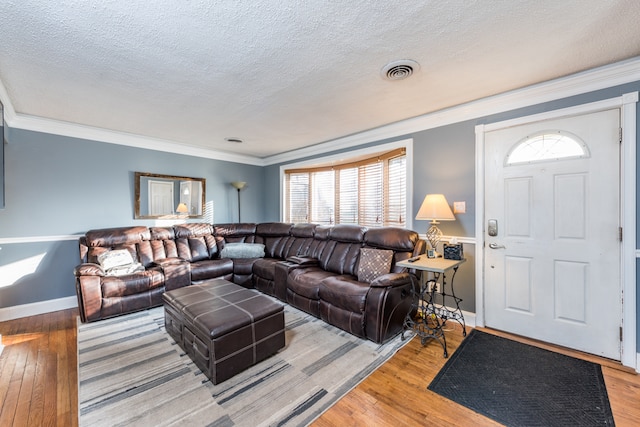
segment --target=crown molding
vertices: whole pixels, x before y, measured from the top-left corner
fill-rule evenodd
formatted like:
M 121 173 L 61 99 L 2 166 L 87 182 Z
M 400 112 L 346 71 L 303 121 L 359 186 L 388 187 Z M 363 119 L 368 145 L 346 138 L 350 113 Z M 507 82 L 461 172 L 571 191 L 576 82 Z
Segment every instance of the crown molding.
M 69 137 L 146 149 L 205 158 L 259 166 L 264 166 L 264 160 L 256 157 L 194 147 L 173 141 L 147 137 L 129 133 L 116 131 L 34 116 L 16 113 L 4 84 L 0 80 L 0 100 L 3 104 L 5 121 L 8 127 Z
M 455 106 L 427 114 L 289 152 L 263 158 L 193 147 L 173 141 L 146 137 L 138 135 L 16 113 L 4 85 L 0 81 L 0 99 L 4 105 L 6 122 L 9 127 L 70 137 L 192 156 L 259 166 L 266 166 L 294 161 L 364 144 L 397 137 L 442 126 L 586 93 L 640 80 L 640 56 L 631 59 L 607 65 L 564 77 Z
M 13 117 L 7 115 L 7 126 L 14 128 L 95 141 L 178 154 L 225 161 L 262 166 L 265 161 L 256 157 L 194 147 L 173 141 L 149 137 L 123 132 L 115 131 L 56 120 L 15 113 Z

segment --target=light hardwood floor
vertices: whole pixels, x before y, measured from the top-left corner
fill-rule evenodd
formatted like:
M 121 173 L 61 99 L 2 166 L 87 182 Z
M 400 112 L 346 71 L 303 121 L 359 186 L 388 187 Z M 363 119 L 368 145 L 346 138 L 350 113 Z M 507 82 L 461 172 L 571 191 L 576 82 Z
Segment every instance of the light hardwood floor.
M 76 320 L 78 310 L 72 309 L 0 323 L 0 332 L 5 347 L 0 360 L 0 426 L 78 426 Z M 427 390 L 426 387 L 446 361 L 442 356 L 442 347 L 433 341 L 424 346 L 415 338 L 390 360 L 359 385 L 313 423 L 314 427 L 353 425 L 372 426 L 426 425 L 431 426 L 499 426 L 495 422 Z M 617 427 L 640 425 L 640 376 L 612 362 L 505 334 L 501 335 L 602 364 L 605 381 Z M 457 348 L 462 340 L 461 330 L 457 325 L 446 333 L 450 354 Z

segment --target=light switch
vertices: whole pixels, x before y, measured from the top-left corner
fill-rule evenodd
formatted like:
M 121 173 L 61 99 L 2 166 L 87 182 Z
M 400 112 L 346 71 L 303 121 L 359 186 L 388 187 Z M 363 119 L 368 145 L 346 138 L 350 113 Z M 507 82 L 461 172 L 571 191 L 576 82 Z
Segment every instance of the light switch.
M 453 203 L 454 213 L 465 213 L 466 211 L 466 202 L 462 201 L 460 202 L 455 202 Z

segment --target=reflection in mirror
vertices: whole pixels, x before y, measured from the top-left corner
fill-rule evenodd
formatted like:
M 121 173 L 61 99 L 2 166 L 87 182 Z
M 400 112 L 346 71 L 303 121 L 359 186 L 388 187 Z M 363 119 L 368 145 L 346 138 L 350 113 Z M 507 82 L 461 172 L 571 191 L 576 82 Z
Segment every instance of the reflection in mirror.
M 164 219 L 187 218 L 201 218 L 203 214 L 205 198 L 205 179 L 135 172 L 135 219 Z

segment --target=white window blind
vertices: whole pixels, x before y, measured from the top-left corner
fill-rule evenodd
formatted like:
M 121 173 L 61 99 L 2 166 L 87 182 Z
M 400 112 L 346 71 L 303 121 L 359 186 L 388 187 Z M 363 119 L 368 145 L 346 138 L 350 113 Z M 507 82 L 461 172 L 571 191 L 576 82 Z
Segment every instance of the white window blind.
M 346 224 L 358 224 L 358 168 L 347 168 L 338 170 L 336 175 L 338 176 L 337 189 L 339 194 L 338 201 L 338 212 L 337 223 Z
M 311 222 L 322 224 L 335 224 L 334 208 L 335 204 L 334 191 L 334 171 L 323 171 L 310 174 L 311 180 Z
M 309 222 L 309 179 L 310 177 L 308 173 L 295 173 L 286 175 L 286 190 L 288 195 L 287 199 L 287 216 L 291 222 L 300 223 Z
M 378 227 L 383 225 L 383 187 L 382 162 L 376 162 L 368 165 L 364 165 L 359 168 L 359 175 L 358 179 L 359 187 L 359 196 L 360 204 L 358 213 L 359 219 L 359 224 L 368 227 Z
M 387 225 L 403 227 L 405 225 L 406 205 L 406 156 L 389 159 L 388 178 L 384 181 L 388 186 L 388 202 L 385 207 L 385 216 L 387 220 Z
M 286 208 L 285 221 L 294 223 L 301 222 L 308 222 L 320 224 L 357 224 L 369 227 L 392 226 L 404 227 L 406 207 L 406 157 L 404 149 L 398 149 L 373 158 L 340 164 L 329 167 L 289 170 L 285 170 L 285 204 Z

